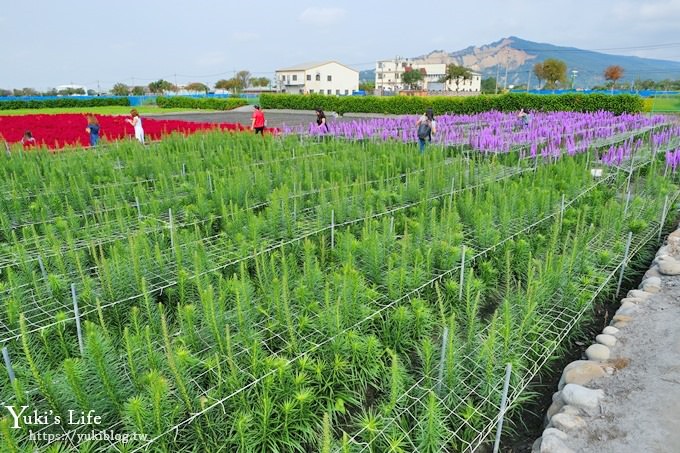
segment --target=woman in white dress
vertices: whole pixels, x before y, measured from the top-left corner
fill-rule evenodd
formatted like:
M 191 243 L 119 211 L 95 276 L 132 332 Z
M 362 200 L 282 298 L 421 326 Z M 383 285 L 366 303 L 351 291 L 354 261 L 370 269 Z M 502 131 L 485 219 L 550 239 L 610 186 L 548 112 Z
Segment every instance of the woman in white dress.
M 134 128 L 135 138 L 140 141 L 140 143 L 144 144 L 144 131 L 142 125 L 142 120 L 137 110 L 132 108 L 131 113 L 131 118 L 126 119 L 127 122 L 131 124 Z

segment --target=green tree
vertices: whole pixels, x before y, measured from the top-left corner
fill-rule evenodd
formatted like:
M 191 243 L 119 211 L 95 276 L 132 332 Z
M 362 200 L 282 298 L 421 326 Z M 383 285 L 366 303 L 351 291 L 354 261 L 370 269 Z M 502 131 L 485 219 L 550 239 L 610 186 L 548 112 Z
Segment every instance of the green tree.
M 216 89 L 220 89 L 230 91 L 234 91 L 236 88 L 236 83 L 235 79 L 231 79 L 227 80 L 223 79 L 216 82 L 215 87 Z
M 250 79 L 250 82 L 251 86 L 256 87 L 265 87 L 269 86 L 271 82 L 269 78 L 265 77 L 256 77 L 258 78 L 254 78 Z
M 456 91 L 459 91 L 459 85 L 461 81 L 467 80 L 471 80 L 472 76 L 472 72 L 467 68 L 453 64 L 449 64 L 446 68 L 446 73 L 444 77 L 444 81 L 449 82 L 455 82 L 456 87 Z
M 194 83 L 190 83 L 184 88 L 188 91 L 193 92 L 198 92 L 207 93 L 209 90 L 208 86 L 202 83 L 198 82 L 192 82 Z
M 358 89 L 367 92 L 373 92 L 375 89 L 375 82 L 373 81 L 364 81 L 360 83 L 359 84 Z
M 116 96 L 126 96 L 130 94 L 130 89 L 126 84 L 120 83 L 116 83 L 113 87 L 111 91 L 112 94 Z
M 234 79 L 236 83 L 235 88 L 236 91 L 241 91 L 249 86 L 251 77 L 251 73 L 246 70 L 242 70 L 237 72 L 233 79 Z
M 407 67 L 401 78 L 402 78 L 403 83 L 409 87 L 409 89 L 414 90 L 418 88 L 420 84 L 420 82 L 424 79 L 424 75 L 421 71 L 417 70 L 413 70 L 411 67 Z
M 4 89 L 0 89 L 0 97 L 5 97 L 13 95 L 11 90 Z
M 481 84 L 481 92 L 486 94 L 495 92 L 496 84 L 496 79 L 493 77 L 488 77 L 490 78 L 482 79 Z
M 141 96 L 146 94 L 146 90 L 144 86 L 136 86 L 132 88 L 131 93 L 133 95 L 137 96 Z
M 541 82 L 546 79 L 544 68 L 544 63 L 540 62 L 534 65 L 533 70 L 534 75 L 538 78 L 538 84 L 539 88 L 541 86 Z
M 87 91 L 87 95 L 92 96 L 98 95 L 97 94 L 97 92 L 93 89 L 88 89 Z
M 554 89 L 561 85 L 565 84 L 567 80 L 567 66 L 564 61 L 556 59 L 548 59 L 543 62 L 542 68 L 543 78 L 546 82 L 545 88 L 550 89 Z
M 177 91 L 177 88 L 171 83 L 162 79 L 158 79 L 160 80 L 153 82 L 148 85 L 148 88 L 151 93 L 157 94 L 161 94 L 168 91 Z

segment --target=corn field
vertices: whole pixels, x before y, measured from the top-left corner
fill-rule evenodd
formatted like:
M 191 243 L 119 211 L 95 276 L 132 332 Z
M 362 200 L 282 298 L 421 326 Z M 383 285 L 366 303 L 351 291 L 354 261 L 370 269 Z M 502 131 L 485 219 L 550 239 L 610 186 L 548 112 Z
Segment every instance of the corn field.
M 403 140 L 320 138 L 295 135 L 265 138 L 215 131 L 187 137 L 171 135 L 150 150 L 129 142 L 53 155 L 41 151 L 12 153 L 0 158 L 0 338 L 5 350 L 5 372 L 0 374 L 0 398 L 5 406 L 0 424 L 0 450 L 9 452 L 30 451 L 413 452 L 472 451 L 492 441 L 499 416 L 506 364 L 512 364 L 505 429 L 530 397 L 531 383 L 588 315 L 594 302 L 615 296 L 618 277 L 628 275 L 635 262 L 644 262 L 674 213 L 679 191 L 675 174 L 667 171 L 665 152 L 678 147 L 677 136 L 655 139 L 673 126 L 661 121 L 611 132 L 571 154 L 564 140 L 561 159 L 554 148 L 545 156 L 511 145 L 502 153 L 477 152 L 470 144 L 431 145 L 423 155 Z M 607 152 L 618 145 L 621 159 L 609 159 Z M 461 123 L 468 138 L 476 125 Z

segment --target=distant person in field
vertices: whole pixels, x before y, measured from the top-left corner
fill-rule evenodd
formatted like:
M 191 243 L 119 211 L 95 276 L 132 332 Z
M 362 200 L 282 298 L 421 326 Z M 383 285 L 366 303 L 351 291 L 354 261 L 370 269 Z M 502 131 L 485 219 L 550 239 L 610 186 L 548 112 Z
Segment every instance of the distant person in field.
M 35 138 L 32 134 L 30 130 L 26 130 L 21 140 L 21 144 L 25 147 L 23 148 L 28 148 L 33 147 L 37 145 L 37 142 Z
M 319 128 L 322 132 L 328 132 L 329 128 L 327 122 L 326 116 L 321 108 L 316 108 L 315 111 L 317 116 L 316 123 Z
M 525 127 L 529 125 L 530 117 L 530 115 L 522 108 L 521 108 L 518 114 L 518 118 L 519 118 L 523 126 Z
M 86 116 L 88 124 L 85 130 L 89 135 L 89 142 L 91 147 L 95 147 L 98 142 L 100 134 L 100 126 L 96 117 L 92 114 L 87 114 Z
M 131 118 L 125 120 L 134 127 L 135 137 L 138 140 L 143 144 L 145 143 L 144 138 L 144 131 L 142 125 L 142 120 L 137 110 L 132 108 L 131 113 Z
M 251 129 L 257 134 L 263 134 L 265 127 L 266 122 L 264 114 L 259 105 L 255 105 L 254 109 L 252 116 Z
M 436 133 L 436 122 L 434 118 L 433 110 L 430 108 L 416 121 L 417 135 L 419 142 L 419 148 L 421 153 L 423 153 L 425 149 L 427 143 L 431 142 L 433 132 Z

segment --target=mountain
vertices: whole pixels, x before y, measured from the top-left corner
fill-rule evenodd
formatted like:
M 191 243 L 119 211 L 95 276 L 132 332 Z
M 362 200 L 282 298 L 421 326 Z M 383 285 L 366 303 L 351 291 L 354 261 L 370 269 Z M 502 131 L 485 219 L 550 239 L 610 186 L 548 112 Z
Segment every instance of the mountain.
M 411 59 L 437 63 L 452 63 L 466 67 L 481 73 L 483 78 L 496 77 L 500 85 L 526 85 L 529 81 L 530 87 L 537 88 L 537 80 L 533 72 L 534 65 L 549 58 L 559 59 L 566 63 L 568 77 L 574 79 L 575 88 L 588 88 L 605 83 L 603 73 L 606 67 L 619 64 L 624 70 L 624 76 L 619 82 L 631 82 L 638 79 L 643 80 L 651 79 L 657 81 L 667 79 L 675 80 L 680 79 L 680 62 L 627 56 L 614 55 L 568 47 L 558 46 L 546 43 L 538 43 L 511 36 L 481 47 L 471 46 L 462 50 L 448 53 L 442 50 L 437 50 Z

